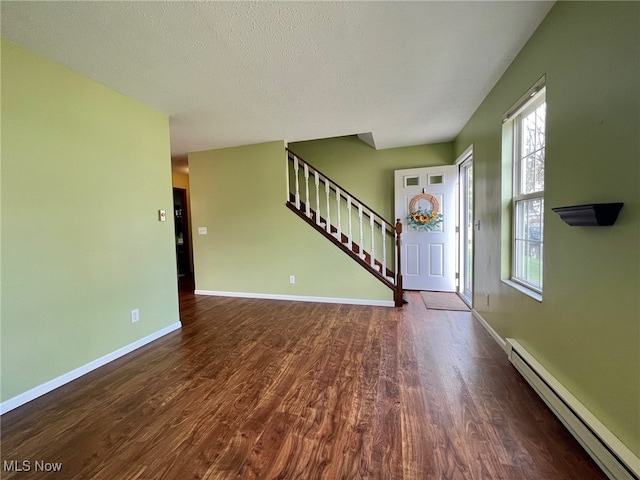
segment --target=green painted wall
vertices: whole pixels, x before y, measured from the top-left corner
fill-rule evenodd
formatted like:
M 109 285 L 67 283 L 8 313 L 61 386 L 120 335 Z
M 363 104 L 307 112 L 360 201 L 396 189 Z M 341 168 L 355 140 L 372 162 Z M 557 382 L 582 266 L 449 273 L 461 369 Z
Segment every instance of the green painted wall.
M 409 168 L 435 166 L 453 163 L 455 159 L 453 155 L 453 143 L 446 143 L 376 150 L 364 143 L 355 136 L 345 136 L 336 138 L 290 143 L 289 148 L 364 202 L 392 223 L 394 214 L 394 170 Z
M 177 297 L 175 257 L 172 220 L 161 224 L 156 217 L 158 209 L 172 210 L 168 118 L 97 83 L 3 40 L 1 45 L 2 115 L 1 136 L 2 159 L 1 332 L 1 397 L 4 401 L 179 321 Z M 140 322 L 131 324 L 130 310 L 140 309 Z
M 636 2 L 558 2 L 455 141 L 456 155 L 474 143 L 476 218 L 482 222 L 480 231 L 475 234 L 474 306 L 500 335 L 517 339 L 636 454 L 640 456 L 640 94 L 640 5 Z M 501 115 L 544 73 L 547 81 L 547 130 L 545 228 L 544 298 L 541 304 L 500 282 L 501 230 Z M 599 228 L 568 227 L 549 209 L 556 206 L 617 201 L 626 203 L 615 226 Z M 490 307 L 486 307 L 485 294 L 490 294 Z
M 287 164 L 284 141 L 193 153 L 189 156 L 194 262 L 196 289 L 200 290 L 392 301 L 392 292 L 336 247 L 285 207 L 287 196 Z M 207 227 L 208 235 L 198 235 L 198 227 Z M 289 275 L 296 275 L 296 285 L 289 284 Z

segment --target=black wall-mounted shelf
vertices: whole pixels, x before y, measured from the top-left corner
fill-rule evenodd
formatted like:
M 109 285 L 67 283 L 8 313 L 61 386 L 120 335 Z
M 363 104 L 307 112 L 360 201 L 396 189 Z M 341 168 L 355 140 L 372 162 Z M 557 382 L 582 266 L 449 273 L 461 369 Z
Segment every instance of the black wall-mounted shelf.
M 622 203 L 601 203 L 597 204 L 589 204 L 573 206 L 559 207 L 552 208 L 552 211 L 558 214 L 563 221 L 569 225 L 574 226 L 610 226 L 614 224 L 617 219 L 620 210 L 624 204 Z

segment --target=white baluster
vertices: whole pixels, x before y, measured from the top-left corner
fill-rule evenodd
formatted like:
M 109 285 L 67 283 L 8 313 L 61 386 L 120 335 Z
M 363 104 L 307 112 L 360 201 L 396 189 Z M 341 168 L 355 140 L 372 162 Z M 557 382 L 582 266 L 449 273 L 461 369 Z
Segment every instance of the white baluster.
M 336 192 L 337 212 L 337 237 L 339 241 L 342 241 L 341 217 L 340 202 L 340 190 L 337 186 L 336 188 Z
M 351 251 L 353 246 L 352 225 L 352 200 L 350 196 L 348 196 L 347 199 L 348 222 L 348 246 Z
M 386 278 L 387 273 L 386 260 L 387 256 L 386 247 L 386 241 L 387 225 L 385 221 L 384 220 L 381 222 L 382 226 L 382 230 L 381 228 L 382 236 L 382 250 L 383 254 L 382 263 L 382 273 Z
M 295 184 L 295 204 L 297 209 L 299 210 L 300 208 L 300 202 L 299 181 L 299 166 L 298 159 L 295 155 L 294 158 L 294 162 Z
M 327 209 L 326 216 L 326 220 L 327 224 L 326 227 L 326 231 L 331 234 L 331 226 L 330 205 L 330 189 L 329 180 L 325 178 L 325 182 L 326 204 Z
M 309 194 L 309 169 L 307 164 L 305 162 L 304 166 L 304 170 L 305 182 L 306 192 L 305 213 L 307 217 L 311 217 L 310 211 Z
M 361 259 L 364 259 L 363 238 L 363 231 L 362 206 L 359 202 L 358 206 L 359 226 L 359 239 L 360 253 L 359 255 Z
M 375 250 L 374 229 L 374 218 L 372 212 L 369 212 L 370 225 L 371 235 L 371 242 L 370 261 L 370 265 L 375 268 Z
M 314 170 L 315 186 L 316 192 L 316 225 L 320 225 L 321 221 L 320 220 L 320 206 L 319 185 L 319 181 L 318 172 Z

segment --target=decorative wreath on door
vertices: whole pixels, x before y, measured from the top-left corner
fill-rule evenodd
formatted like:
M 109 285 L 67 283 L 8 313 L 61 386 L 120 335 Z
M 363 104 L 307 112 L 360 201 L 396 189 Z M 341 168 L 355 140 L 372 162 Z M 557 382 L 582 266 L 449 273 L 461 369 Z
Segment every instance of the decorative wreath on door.
M 407 217 L 407 221 L 409 226 L 418 231 L 431 231 L 442 223 L 443 219 L 443 215 L 439 213 L 439 201 L 431 194 L 424 193 L 416 196 L 412 199 L 409 205 L 409 213 Z M 425 209 L 417 207 L 420 200 L 426 200 L 430 202 L 433 207 L 430 209 Z

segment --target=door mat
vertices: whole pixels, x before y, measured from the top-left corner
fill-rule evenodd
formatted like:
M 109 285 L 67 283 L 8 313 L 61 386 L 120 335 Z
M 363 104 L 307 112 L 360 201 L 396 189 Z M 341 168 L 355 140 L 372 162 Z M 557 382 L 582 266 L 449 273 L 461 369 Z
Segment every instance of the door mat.
M 420 293 L 427 308 L 429 309 L 440 310 L 469 311 L 468 307 L 460 298 L 456 293 L 450 292 L 441 292 L 421 291 Z

